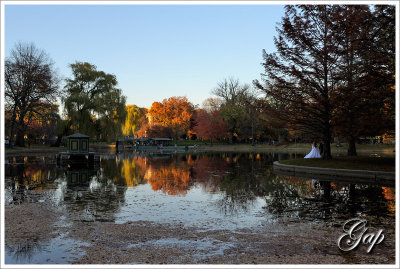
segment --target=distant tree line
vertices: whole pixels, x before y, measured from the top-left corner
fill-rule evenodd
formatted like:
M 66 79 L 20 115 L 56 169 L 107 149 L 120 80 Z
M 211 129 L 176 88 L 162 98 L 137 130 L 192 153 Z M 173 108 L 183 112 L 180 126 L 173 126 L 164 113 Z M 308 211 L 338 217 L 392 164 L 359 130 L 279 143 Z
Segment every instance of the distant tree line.
M 217 83 L 211 91 L 212 96 L 204 101 L 201 107 L 193 105 L 186 97 L 174 96 L 152 104 L 151 108 L 141 108 L 132 104 L 128 105 L 115 75 L 98 70 L 95 65 L 80 61 L 70 64 L 72 76 L 66 79 L 62 91 L 60 91 L 60 80 L 48 55 L 31 44 L 17 44 L 5 62 L 5 121 L 7 139 L 19 146 L 25 146 L 25 142 L 45 137 L 57 137 L 58 146 L 62 137 L 77 132 L 86 134 L 99 141 L 114 141 L 118 136 L 155 137 L 169 137 L 175 139 L 207 140 L 212 143 L 218 141 L 229 143 L 268 143 L 296 141 L 324 142 L 323 158 L 331 158 L 330 145 L 334 137 L 349 144 L 348 155 L 357 155 L 356 142 L 360 137 L 381 135 L 395 131 L 395 7 L 390 5 L 287 5 L 285 9 L 285 15 L 277 27 L 277 35 L 274 39 L 276 49 L 274 53 L 263 51 L 263 62 L 264 72 L 259 80 L 254 80 L 252 85 L 241 83 L 237 78 L 227 78 Z M 57 97 L 63 103 L 63 116 L 58 112 Z

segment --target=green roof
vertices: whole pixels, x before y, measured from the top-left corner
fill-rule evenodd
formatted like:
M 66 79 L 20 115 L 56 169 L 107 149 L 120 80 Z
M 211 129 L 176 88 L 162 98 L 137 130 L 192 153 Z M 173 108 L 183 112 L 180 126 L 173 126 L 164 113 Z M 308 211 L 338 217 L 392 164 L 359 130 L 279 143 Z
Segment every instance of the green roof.
M 69 136 L 66 137 L 69 138 L 89 138 L 89 136 L 83 134 L 77 133 Z

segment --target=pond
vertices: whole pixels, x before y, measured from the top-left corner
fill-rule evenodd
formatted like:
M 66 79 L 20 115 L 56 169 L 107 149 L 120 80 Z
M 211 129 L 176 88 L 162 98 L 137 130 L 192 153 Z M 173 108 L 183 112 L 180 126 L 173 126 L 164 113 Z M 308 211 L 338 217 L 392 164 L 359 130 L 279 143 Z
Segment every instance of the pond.
M 331 255 L 333 262 L 364 263 L 370 262 L 338 251 L 335 242 L 324 243 L 326 247 L 315 252 L 315 243 L 310 243 L 310 249 L 306 248 L 301 253 L 284 245 L 304 229 L 304 241 L 318 240 L 312 231 L 318 229 L 332 238 L 338 238 L 346 220 L 356 217 L 367 219 L 370 226 L 386 231 L 386 246 L 381 251 L 386 254 L 380 263 L 394 262 L 395 189 L 383 186 L 320 181 L 277 175 L 273 173 L 273 161 L 291 158 L 303 158 L 304 154 L 288 153 L 180 153 L 176 154 L 133 153 L 115 155 L 103 154 L 99 166 L 93 168 L 57 166 L 54 155 L 6 158 L 5 173 L 6 232 L 5 249 L 5 264 L 69 263 L 232 263 L 220 257 L 238 256 L 238 251 L 245 256 L 239 263 L 251 263 L 247 260 L 250 254 L 254 257 L 253 263 L 268 263 L 274 254 L 263 247 L 263 254 L 259 253 L 258 246 L 249 247 L 248 252 L 237 250 L 251 244 L 250 235 L 263 236 L 269 233 L 285 243 L 276 252 L 282 255 L 302 255 L 313 252 L 317 255 Z M 191 249 L 193 253 L 172 253 L 171 250 Z M 156 250 L 156 254 L 144 258 L 143 249 L 147 249 L 147 253 Z M 96 260 L 95 255 L 108 257 Z M 382 246 L 375 246 L 377 254 Z M 109 252 L 118 257 L 113 260 Z M 239 240 L 244 233 L 248 237 Z M 182 236 L 183 231 L 191 236 Z M 330 235 L 330 231 L 335 231 L 336 235 Z M 302 262 L 294 259 L 292 263 Z M 266 244 L 265 240 L 257 244 Z

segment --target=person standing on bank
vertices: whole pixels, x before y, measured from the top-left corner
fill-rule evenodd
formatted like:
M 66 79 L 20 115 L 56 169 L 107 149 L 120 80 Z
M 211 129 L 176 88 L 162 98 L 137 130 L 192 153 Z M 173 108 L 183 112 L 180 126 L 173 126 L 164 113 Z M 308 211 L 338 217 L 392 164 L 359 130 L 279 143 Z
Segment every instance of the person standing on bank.
M 314 141 L 312 144 L 312 148 L 309 154 L 308 154 L 303 158 L 321 158 L 321 155 L 317 147 L 316 148 L 316 144 Z

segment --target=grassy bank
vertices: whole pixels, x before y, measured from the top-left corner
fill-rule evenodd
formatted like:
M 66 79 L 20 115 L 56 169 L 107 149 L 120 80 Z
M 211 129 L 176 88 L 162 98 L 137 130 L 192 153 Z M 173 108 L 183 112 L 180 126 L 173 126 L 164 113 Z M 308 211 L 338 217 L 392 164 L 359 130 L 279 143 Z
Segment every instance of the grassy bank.
M 206 151 L 228 151 L 249 152 L 256 151 L 261 152 L 266 151 L 283 152 L 294 151 L 308 153 L 311 149 L 311 144 L 296 144 L 278 145 L 258 144 L 253 146 L 250 144 L 218 144 L 214 145 L 206 144 L 199 144 L 199 149 Z M 356 144 L 357 152 L 381 153 L 390 154 L 394 154 L 393 149 L 394 151 L 395 145 L 377 144 Z M 336 153 L 347 154 L 347 148 L 344 144 L 343 147 L 338 147 L 337 148 L 335 144 L 331 144 L 331 149 L 332 153 Z
M 336 157 L 331 160 L 313 159 L 294 159 L 281 161 L 279 162 L 283 164 L 303 166 L 319 167 L 323 168 L 346 169 L 363 170 L 382 171 L 395 172 L 395 157 L 373 157 L 363 156 L 349 157 L 345 157 Z
M 379 151 L 383 150 L 388 151 L 386 150 L 391 150 L 393 151 L 395 149 L 395 145 L 387 144 L 356 144 L 356 147 L 357 151 L 371 150 L 375 150 Z M 290 149 L 296 149 L 302 148 L 311 149 L 311 143 L 307 144 L 302 143 L 298 143 L 296 144 L 292 144 L 276 146 L 278 147 Z M 341 147 L 337 147 L 336 144 L 332 143 L 331 146 L 331 150 L 334 151 L 346 151 L 347 153 L 347 144 L 341 144 Z

